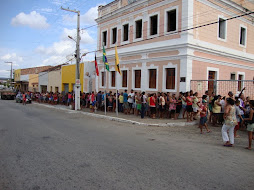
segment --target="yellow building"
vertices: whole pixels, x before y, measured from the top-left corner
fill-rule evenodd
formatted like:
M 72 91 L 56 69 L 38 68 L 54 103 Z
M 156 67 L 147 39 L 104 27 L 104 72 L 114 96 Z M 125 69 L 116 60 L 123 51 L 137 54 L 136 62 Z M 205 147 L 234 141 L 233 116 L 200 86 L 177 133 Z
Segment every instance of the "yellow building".
M 69 92 L 74 91 L 74 87 L 76 80 L 76 64 L 72 64 L 74 65 L 70 65 L 62 66 L 62 91 Z M 84 69 L 84 63 L 81 63 L 80 66 L 80 84 L 81 92 L 83 92 L 83 87 Z
M 38 90 L 38 74 L 29 74 L 29 83 L 28 90 L 33 92 L 37 92 Z
M 20 77 L 21 73 L 21 69 L 16 69 L 14 72 L 14 88 L 17 89 L 21 89 L 21 85 L 20 80 L 21 82 Z

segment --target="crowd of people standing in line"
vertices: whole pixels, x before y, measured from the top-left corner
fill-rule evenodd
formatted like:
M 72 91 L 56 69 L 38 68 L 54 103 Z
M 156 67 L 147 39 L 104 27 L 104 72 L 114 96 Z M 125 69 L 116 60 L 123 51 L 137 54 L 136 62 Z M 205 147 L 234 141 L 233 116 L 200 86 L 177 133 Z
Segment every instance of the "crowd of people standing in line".
M 223 125 L 222 128 L 222 138 L 225 143 L 224 146 L 229 147 L 233 146 L 234 142 L 234 138 L 238 138 L 237 130 L 247 128 L 249 139 L 249 144 L 248 149 L 251 149 L 251 143 L 254 138 L 253 134 L 254 130 L 254 119 L 253 115 L 254 105 L 254 100 L 250 100 L 250 97 L 245 97 L 243 91 L 246 89 L 244 88 L 237 97 L 231 92 L 228 93 L 228 97 L 222 97 L 219 95 L 215 95 L 212 91 L 211 95 L 207 90 L 200 98 L 198 93 L 191 91 L 184 93 L 180 92 L 178 96 L 173 93 L 164 93 L 160 92 L 154 93 L 137 92 L 131 90 L 129 94 L 126 90 L 118 94 L 110 92 L 105 93 L 100 91 L 97 93 L 80 93 L 80 99 L 81 109 L 86 108 L 90 108 L 91 113 L 97 110 L 103 111 L 105 108 L 105 101 L 106 103 L 106 110 L 109 112 L 115 112 L 118 107 L 118 111 L 129 115 L 132 114 L 137 116 L 140 115 L 142 119 L 146 116 L 154 119 L 159 118 L 178 119 L 181 113 L 181 118 L 186 118 L 188 123 L 194 120 L 200 119 L 199 123 L 200 133 L 203 134 L 203 128 L 205 128 L 209 134 L 210 131 L 207 124 L 209 122 L 215 126 L 219 124 Z M 27 92 L 22 94 L 23 99 L 26 99 L 27 95 L 31 97 L 33 101 L 38 101 L 39 103 L 60 104 L 70 106 L 74 101 L 74 92 L 62 93 L 54 92 L 38 93 Z

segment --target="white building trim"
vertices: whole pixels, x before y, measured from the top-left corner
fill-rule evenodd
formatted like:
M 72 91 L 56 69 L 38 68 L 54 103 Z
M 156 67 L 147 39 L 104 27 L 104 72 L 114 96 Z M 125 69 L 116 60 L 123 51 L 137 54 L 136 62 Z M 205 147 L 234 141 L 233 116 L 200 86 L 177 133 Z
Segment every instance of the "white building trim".
M 116 44 L 117 46 L 118 40 L 118 30 L 119 30 L 118 26 L 112 26 L 114 27 L 110 27 L 110 47 L 115 47 Z M 116 40 L 115 44 L 112 43 L 113 39 L 113 29 L 116 28 Z
M 105 75 L 104 84 L 105 86 L 102 86 L 102 74 L 104 71 L 104 69 L 100 69 L 102 70 L 99 70 L 99 87 L 101 88 L 105 88 L 106 85 L 106 89 L 107 87 L 107 70 L 105 70 Z
M 144 74 L 142 71 L 142 67 L 138 67 L 136 64 L 136 67 L 132 67 L 132 89 L 135 90 L 140 91 L 142 88 L 142 73 Z M 135 71 L 137 70 L 141 70 L 141 81 L 140 88 L 135 88 Z
M 238 43 L 239 41 L 239 46 L 245 48 L 247 47 L 247 26 L 242 24 L 240 24 L 239 31 L 239 38 Z M 245 45 L 240 44 L 241 32 L 241 28 L 244 28 L 246 32 L 245 33 L 245 43 L 244 41 Z
M 124 45 L 130 43 L 130 22 L 126 21 L 122 23 L 121 30 L 121 43 L 119 44 Z M 128 40 L 127 41 L 123 41 L 124 39 L 124 26 L 127 25 L 128 23 Z
M 228 19 L 222 15 L 218 15 L 218 19 L 217 30 L 217 39 L 224 42 L 227 42 L 227 22 L 229 22 L 225 19 Z M 221 19 L 225 20 L 225 39 L 219 37 L 219 20 Z
M 207 80 L 210 80 L 209 79 L 209 71 L 215 71 L 215 79 L 213 80 L 219 80 L 219 68 L 211 67 L 207 67 L 207 78 L 206 76 Z M 219 87 L 219 83 L 217 83 L 216 88 L 216 92 L 218 92 Z M 207 83 L 206 86 L 207 84 L 206 90 L 208 90 L 208 81 L 207 82 Z
M 108 38 L 109 32 L 108 34 L 108 29 L 103 29 L 105 30 L 101 30 L 101 36 L 100 34 L 101 38 L 101 42 L 100 46 L 102 50 L 103 46 L 103 33 L 106 31 L 107 32 L 106 39 L 107 44 L 105 46 L 106 48 L 109 44 Z
M 168 8 L 164 10 L 164 33 L 165 35 L 168 34 L 174 33 L 179 30 L 179 23 L 178 25 L 179 21 L 179 8 L 178 6 L 174 6 L 169 8 Z M 173 10 L 176 10 L 176 29 L 177 30 L 173 31 L 168 32 L 167 30 L 168 26 L 168 17 L 167 13 Z
M 245 72 L 242 72 L 238 71 L 237 73 L 237 77 L 236 75 L 238 81 L 237 82 L 239 81 L 239 75 L 242 75 L 243 76 L 242 80 L 245 80 Z M 242 81 L 242 85 L 240 86 L 244 87 L 244 81 Z M 240 91 L 238 91 L 238 86 L 237 84 L 237 89 L 236 89 L 240 94 Z
M 150 38 L 154 38 L 159 36 L 160 32 L 160 12 L 158 11 L 156 12 L 154 12 L 150 14 L 148 14 L 148 19 L 147 32 L 147 36 L 148 40 Z M 157 34 L 153 35 L 151 35 L 151 17 L 156 16 L 157 14 Z
M 119 81 L 119 85 L 118 86 L 119 88 L 117 89 L 122 89 L 123 90 L 128 89 L 129 85 L 128 79 L 129 75 L 129 71 L 127 67 L 126 69 L 124 65 L 122 69 L 121 67 L 121 71 L 122 75 L 118 75 L 120 76 L 120 80 L 118 80 L 117 79 L 117 84 L 118 82 Z M 127 71 L 127 87 L 123 87 L 122 85 L 123 77 L 123 71 Z
M 109 77 L 109 89 L 116 89 L 116 87 L 117 83 L 116 85 L 117 79 L 116 80 L 117 71 L 116 73 L 114 66 L 113 68 L 111 68 L 109 73 L 108 73 L 109 75 L 108 79 Z M 112 86 L 112 73 L 110 72 L 115 71 L 115 87 Z
M 173 64 L 169 62 L 168 65 L 164 65 L 163 67 L 162 86 L 162 91 L 165 92 L 177 92 L 178 72 L 177 64 Z M 175 89 L 166 89 L 166 69 L 168 68 L 174 68 L 175 70 Z
M 138 16 L 137 19 L 136 17 L 133 23 L 133 42 L 135 42 L 142 41 L 144 36 L 144 18 L 142 16 Z M 141 31 L 142 29 L 142 34 L 141 38 L 136 38 L 136 21 L 138 21 L 141 20 L 142 22 L 142 28 Z
M 147 70 L 146 71 L 147 75 L 146 73 L 147 78 L 146 76 L 147 80 L 146 78 L 147 83 L 146 83 L 147 85 L 145 89 L 145 90 L 150 91 L 158 91 L 158 80 L 159 68 L 158 66 L 154 66 L 154 64 L 150 64 L 152 65 L 146 67 Z M 156 87 L 155 89 L 151 88 L 149 88 L 149 80 L 150 76 L 149 71 L 151 69 L 156 69 Z

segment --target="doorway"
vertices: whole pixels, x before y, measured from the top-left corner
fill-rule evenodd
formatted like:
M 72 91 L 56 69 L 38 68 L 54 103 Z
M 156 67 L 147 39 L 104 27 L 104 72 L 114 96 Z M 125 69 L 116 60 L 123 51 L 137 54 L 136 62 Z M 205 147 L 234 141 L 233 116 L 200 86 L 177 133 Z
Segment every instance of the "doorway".
M 217 90 L 216 85 L 217 87 L 216 81 L 215 81 L 217 77 L 216 76 L 216 71 L 209 71 L 208 74 L 208 91 L 209 95 L 211 95 L 213 91 L 215 95 L 216 93 L 216 88 Z

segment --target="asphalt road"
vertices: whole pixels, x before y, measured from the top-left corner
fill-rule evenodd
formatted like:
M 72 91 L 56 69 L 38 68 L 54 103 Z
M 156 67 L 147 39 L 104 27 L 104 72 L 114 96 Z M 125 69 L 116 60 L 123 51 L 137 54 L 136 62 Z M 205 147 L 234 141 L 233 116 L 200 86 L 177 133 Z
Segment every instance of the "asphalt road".
M 44 190 L 48 189 L 57 190 L 70 190 L 74 189 L 95 190 L 99 189 L 106 190 L 118 190 L 133 189 L 156 190 L 165 189 L 169 190 L 178 189 L 216 189 L 231 190 L 254 189 L 254 151 L 248 151 L 243 149 L 247 142 L 247 138 L 243 132 L 241 140 L 236 141 L 236 148 L 227 148 L 222 146 L 219 129 L 213 129 L 212 133 L 200 135 L 196 126 L 159 128 L 153 127 L 144 127 L 97 119 L 79 114 L 47 108 L 37 105 L 28 105 L 24 106 L 13 102 L 0 100 L 0 190 Z

